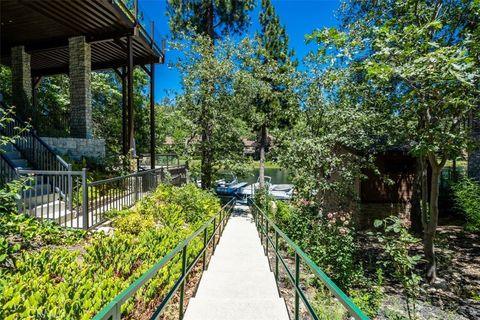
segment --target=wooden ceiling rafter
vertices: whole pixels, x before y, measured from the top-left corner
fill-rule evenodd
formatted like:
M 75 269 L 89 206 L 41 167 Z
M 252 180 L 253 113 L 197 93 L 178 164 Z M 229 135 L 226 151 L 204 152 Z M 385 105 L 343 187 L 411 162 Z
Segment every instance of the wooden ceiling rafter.
M 150 36 L 132 19 L 133 15 L 129 14 L 114 1 L 110 0 L 73 0 L 69 1 L 55 0 L 0 0 L 1 30 L 2 34 L 0 63 L 10 65 L 10 48 L 19 45 L 25 46 L 25 51 L 31 55 L 31 61 L 32 75 L 37 76 L 49 75 L 68 72 L 69 55 L 68 50 L 68 38 L 76 36 L 85 36 L 87 42 L 91 44 L 92 56 L 92 70 L 109 69 L 121 67 L 127 65 L 127 37 L 132 36 L 132 48 L 135 64 L 163 63 L 164 52 L 157 45 L 152 45 Z

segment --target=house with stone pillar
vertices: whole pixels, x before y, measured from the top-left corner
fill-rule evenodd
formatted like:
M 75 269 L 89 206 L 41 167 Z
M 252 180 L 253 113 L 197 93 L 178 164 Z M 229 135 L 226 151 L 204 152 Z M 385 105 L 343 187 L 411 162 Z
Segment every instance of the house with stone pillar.
M 123 87 L 122 112 L 123 116 L 122 137 L 123 154 L 131 151 L 135 144 L 133 84 L 133 68 L 142 67 L 150 78 L 150 149 L 153 154 L 155 149 L 154 118 L 154 64 L 164 63 L 164 50 L 154 41 L 153 24 L 145 27 L 140 21 L 137 1 L 133 1 L 133 6 L 128 6 L 129 1 L 119 0 L 74 0 L 70 1 L 56 0 L 32 0 L 28 1 L 14 0 L 1 0 L 0 5 L 0 32 L 1 48 L 0 63 L 11 68 L 12 82 L 12 103 L 15 107 L 17 115 L 24 120 L 31 118 L 36 106 L 36 92 L 39 81 L 44 77 L 60 74 L 68 75 L 70 108 L 69 113 L 69 137 L 42 137 L 43 141 L 59 153 L 67 153 L 74 156 L 99 157 L 105 154 L 105 141 L 93 137 L 91 75 L 92 70 L 114 70 L 121 80 Z

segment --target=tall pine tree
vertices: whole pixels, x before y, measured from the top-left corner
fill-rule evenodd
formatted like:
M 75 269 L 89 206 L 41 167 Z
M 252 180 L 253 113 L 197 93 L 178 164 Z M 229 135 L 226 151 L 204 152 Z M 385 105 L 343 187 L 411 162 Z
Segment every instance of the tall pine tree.
M 167 11 L 169 18 L 170 27 L 174 37 L 180 37 L 183 35 L 193 38 L 200 36 L 210 38 L 211 54 L 214 55 L 214 46 L 215 40 L 228 34 L 242 33 L 248 25 L 250 19 L 249 12 L 253 9 L 255 0 L 168 0 L 167 5 Z M 201 180 L 203 189 L 210 189 L 212 185 L 213 175 L 213 154 L 214 150 L 212 138 L 213 118 L 214 113 L 210 104 L 208 103 L 209 97 L 213 96 L 214 86 L 214 79 L 205 79 L 201 80 L 205 87 L 202 102 L 202 111 L 199 119 L 195 119 L 201 129 L 201 141 L 200 145 L 202 162 L 201 167 Z
M 257 96 L 255 100 L 255 110 L 258 115 L 255 129 L 258 131 L 260 155 L 259 172 L 259 177 L 260 187 L 264 187 L 266 152 L 268 134 L 268 130 L 275 126 L 281 126 L 288 123 L 290 112 L 294 103 L 292 100 L 292 88 L 291 77 L 295 70 L 296 62 L 292 61 L 294 54 L 293 50 L 289 50 L 288 41 L 288 37 L 285 26 L 282 26 L 273 6 L 270 0 L 262 0 L 262 10 L 259 17 L 261 29 L 260 33 L 256 35 L 257 41 L 262 45 L 257 53 L 257 57 L 265 70 L 267 68 L 267 74 L 261 75 L 262 80 L 266 82 L 270 89 L 268 94 L 263 96 Z M 273 68 L 275 71 L 268 76 L 268 71 Z

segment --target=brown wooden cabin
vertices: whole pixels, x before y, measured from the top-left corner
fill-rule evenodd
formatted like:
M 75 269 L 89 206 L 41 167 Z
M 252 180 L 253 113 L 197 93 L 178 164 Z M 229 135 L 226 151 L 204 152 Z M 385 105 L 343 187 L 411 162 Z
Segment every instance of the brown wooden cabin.
M 407 151 L 401 148 L 394 148 L 377 156 L 375 163 L 380 175 L 372 170 L 364 170 L 366 178 L 359 181 L 358 192 L 360 200 L 360 205 L 357 223 L 359 228 L 367 228 L 372 226 L 375 219 L 383 218 L 392 215 L 399 215 L 401 218 L 409 220 L 415 178 L 416 166 L 416 158 L 408 154 Z

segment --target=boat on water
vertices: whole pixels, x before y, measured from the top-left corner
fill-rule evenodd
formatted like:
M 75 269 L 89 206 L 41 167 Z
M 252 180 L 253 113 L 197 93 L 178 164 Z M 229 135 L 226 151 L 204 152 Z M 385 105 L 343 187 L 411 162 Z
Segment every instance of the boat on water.
M 220 179 L 217 180 L 215 184 L 215 188 L 214 188 L 216 193 L 221 196 L 235 196 L 238 191 L 242 188 L 248 185 L 248 183 L 244 182 L 239 182 L 237 178 L 233 173 L 229 172 L 221 175 Z
M 269 193 L 274 199 L 281 200 L 291 200 L 293 196 L 294 190 L 294 184 L 271 184 L 271 177 L 265 175 L 265 186 Z M 260 188 L 260 184 L 257 178 L 257 182 L 253 184 L 247 185 L 241 188 L 236 194 L 237 198 L 242 202 L 247 203 L 249 199 L 253 199 L 256 191 Z

